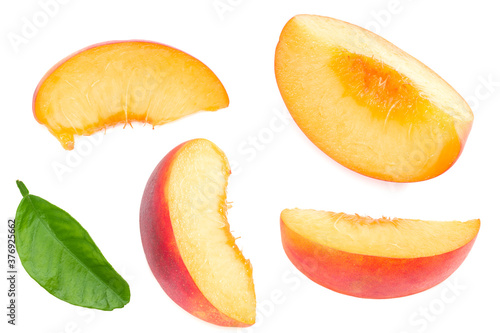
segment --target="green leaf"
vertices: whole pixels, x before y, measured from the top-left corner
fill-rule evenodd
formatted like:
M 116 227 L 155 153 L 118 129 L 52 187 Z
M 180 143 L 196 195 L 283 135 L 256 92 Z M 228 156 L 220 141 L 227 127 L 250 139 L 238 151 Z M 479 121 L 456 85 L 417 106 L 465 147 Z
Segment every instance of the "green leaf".
M 30 194 L 22 182 L 16 181 L 23 196 L 16 213 L 16 224 L 15 229 L 17 250 L 22 264 L 30 276 L 51 294 L 62 300 L 75 305 L 109 311 L 126 305 L 130 299 L 130 292 L 129 285 L 113 268 L 104 257 L 85 229 L 71 216 L 63 210 L 41 198 Z

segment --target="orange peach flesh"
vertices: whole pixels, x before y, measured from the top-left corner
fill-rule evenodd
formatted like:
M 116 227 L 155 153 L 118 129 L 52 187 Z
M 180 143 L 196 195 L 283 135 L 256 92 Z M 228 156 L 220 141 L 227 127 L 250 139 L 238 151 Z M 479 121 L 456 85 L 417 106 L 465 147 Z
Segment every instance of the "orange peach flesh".
M 312 142 L 332 158 L 347 167 L 362 174 L 379 179 L 402 182 L 418 181 L 432 178 L 446 171 L 459 157 L 471 126 L 473 117 L 470 109 L 460 96 L 440 77 L 418 61 L 375 34 L 344 22 L 319 16 L 299 15 L 289 21 L 283 30 L 276 51 L 275 67 L 277 82 L 286 105 L 297 124 Z
M 227 218 L 226 188 L 230 171 L 229 164 L 223 152 L 210 141 L 198 139 L 190 142 L 179 152 L 171 167 L 170 180 L 165 189 L 165 194 L 168 198 L 171 222 L 181 257 L 195 283 L 202 293 L 213 306 L 229 317 L 249 325 L 255 322 L 256 302 L 250 261 L 245 259 L 235 243 L 235 239 L 231 233 Z
M 427 221 L 395 218 L 394 219 L 384 218 L 375 219 L 368 217 L 323 211 L 292 209 L 287 209 L 282 212 L 282 219 L 287 226 L 296 232 L 319 244 L 343 251 L 367 255 L 397 258 L 414 258 L 437 255 L 455 250 L 471 241 L 476 235 L 479 229 L 479 220 L 472 220 L 465 222 L 454 221 L 446 222 Z
M 64 59 L 46 74 L 35 91 L 33 106 L 35 118 L 48 129 L 61 143 L 64 148 L 70 150 L 74 148 L 74 135 L 90 135 L 100 130 L 120 124 L 129 124 L 133 122 L 149 123 L 154 126 L 169 122 L 201 110 L 214 111 L 228 106 L 229 100 L 223 85 L 211 70 L 197 59 L 177 49 L 157 43 L 142 41 L 104 43 L 92 46 Z
M 366 298 L 390 298 L 410 295 L 428 289 L 441 282 L 454 272 L 464 260 L 471 248 L 478 233 L 480 224 L 480 220 L 441 222 L 387 218 L 375 219 L 353 215 L 312 210 L 286 209 L 281 213 L 281 226 L 283 246 L 292 263 L 307 276 L 319 284 L 335 291 L 349 295 Z

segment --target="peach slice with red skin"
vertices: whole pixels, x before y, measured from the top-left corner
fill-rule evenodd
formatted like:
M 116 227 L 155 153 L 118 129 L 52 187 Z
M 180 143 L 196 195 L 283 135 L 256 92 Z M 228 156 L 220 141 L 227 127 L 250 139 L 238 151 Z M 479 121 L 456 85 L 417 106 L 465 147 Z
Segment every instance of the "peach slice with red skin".
M 90 135 L 100 130 L 120 124 L 130 124 L 134 122 L 148 123 L 154 126 L 169 122 L 199 111 L 215 111 L 228 106 L 229 100 L 224 87 L 215 74 L 204 64 L 192 56 L 172 47 L 154 42 L 134 40 L 130 41 L 111 41 L 90 46 L 67 57 L 54 66 L 42 79 L 36 89 L 33 99 L 33 112 L 37 121 L 46 126 L 67 151 L 74 148 L 74 135 Z
M 277 83 L 283 99 L 291 115 L 299 127 L 314 144 L 329 156 L 346 167 L 364 175 L 383 180 L 398 182 L 412 182 L 426 180 L 440 175 L 451 167 L 462 152 L 473 122 L 473 115 L 471 109 L 460 95 L 431 69 L 378 35 L 357 26 L 331 18 L 312 15 L 298 15 L 291 19 L 283 29 L 275 53 L 275 71 Z
M 281 214 L 281 231 L 283 247 L 290 261 L 311 280 L 331 290 L 348 295 L 364 298 L 380 299 L 407 296 L 429 289 L 448 278 L 463 262 L 473 245 L 480 227 L 480 220 L 439 222 L 403 219 L 374 219 L 357 215 L 310 210 L 286 209 Z
M 226 186 L 230 172 L 229 164 L 223 152 L 213 143 L 204 139 L 196 139 L 184 143 L 175 148 L 161 161 L 153 172 L 145 188 L 140 211 L 140 226 L 142 242 L 149 266 L 160 285 L 173 301 L 193 315 L 208 322 L 223 326 L 243 327 L 252 325 L 255 321 L 256 305 L 251 263 L 245 259 L 235 243 L 227 222 Z

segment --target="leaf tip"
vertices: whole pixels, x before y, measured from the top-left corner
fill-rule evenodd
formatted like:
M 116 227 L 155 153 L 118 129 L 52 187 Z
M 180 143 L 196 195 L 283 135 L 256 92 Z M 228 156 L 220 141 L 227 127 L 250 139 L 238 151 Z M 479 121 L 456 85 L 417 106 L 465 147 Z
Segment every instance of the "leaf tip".
M 28 189 L 27 188 L 22 181 L 18 180 L 16 180 L 16 183 L 23 197 L 26 197 L 29 193 Z

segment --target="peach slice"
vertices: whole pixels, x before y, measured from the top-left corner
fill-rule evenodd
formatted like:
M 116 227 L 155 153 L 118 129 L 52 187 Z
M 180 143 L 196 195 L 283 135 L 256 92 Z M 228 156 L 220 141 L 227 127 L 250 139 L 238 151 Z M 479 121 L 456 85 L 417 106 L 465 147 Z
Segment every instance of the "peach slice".
M 471 109 L 460 95 L 437 74 L 420 62 L 381 37 L 357 26 L 331 18 L 311 15 L 297 15 L 285 25 L 280 37 L 275 56 L 275 72 L 278 86 L 286 106 L 299 127 L 312 142 L 333 159 L 346 167 L 364 175 L 383 180 L 398 182 L 412 182 L 426 180 L 440 175 L 452 166 L 462 152 L 473 122 L 473 115 Z
M 223 326 L 235 326 L 242 327 L 251 325 L 255 322 L 256 310 L 256 303 L 251 264 L 245 259 L 235 243 L 235 239 L 231 234 L 227 218 L 226 188 L 230 171 L 228 160 L 222 151 L 213 143 L 204 139 L 196 139 L 184 143 L 175 148 L 161 161 L 153 172 L 146 186 L 140 209 L 140 226 L 142 242 L 148 263 L 154 275 L 166 293 L 179 305 L 191 314 L 208 322 Z
M 401 219 L 374 218 L 322 211 L 294 209 L 286 209 L 281 214 L 281 231 L 283 247 L 291 262 L 303 273 L 313 281 L 329 289 L 348 295 L 364 298 L 392 298 L 410 295 L 426 290 L 440 283 L 452 274 L 463 262 L 473 245 L 480 227 L 480 220 L 442 222 Z
M 114 41 L 94 45 L 79 51 L 56 64 L 42 79 L 35 92 L 33 100 L 33 113 L 38 122 L 46 126 L 67 151 L 74 148 L 74 135 L 90 135 L 96 132 L 118 124 L 130 124 L 134 122 L 145 122 L 154 126 L 163 124 L 202 110 L 215 111 L 228 106 L 229 100 L 223 85 L 212 71 L 197 59 L 179 50 L 156 42 L 138 41 Z

